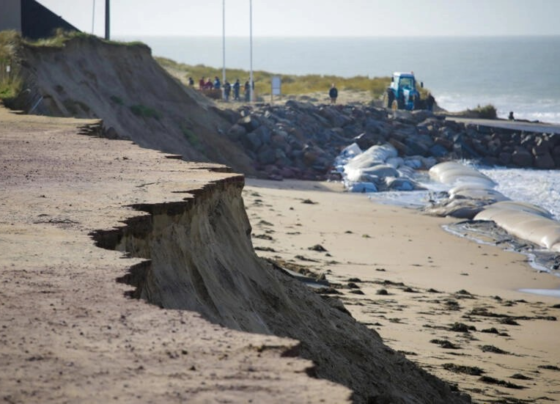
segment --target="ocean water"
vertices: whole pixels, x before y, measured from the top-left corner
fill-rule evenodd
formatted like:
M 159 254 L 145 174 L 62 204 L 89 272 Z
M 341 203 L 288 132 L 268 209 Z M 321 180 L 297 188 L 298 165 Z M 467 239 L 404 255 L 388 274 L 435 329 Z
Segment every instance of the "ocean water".
M 393 71 L 414 71 L 416 75 L 434 94 L 440 106 L 453 112 L 491 103 L 497 107 L 499 116 L 506 118 L 510 110 L 515 113 L 515 118 L 560 123 L 560 36 L 547 37 L 470 37 L 436 38 L 267 38 L 255 37 L 253 41 L 253 66 L 255 70 L 264 70 L 279 73 L 337 75 L 347 77 L 358 75 L 373 77 L 391 75 Z M 222 67 L 222 39 L 218 37 L 122 37 L 121 40 L 141 40 L 151 47 L 154 55 L 167 57 L 188 64 L 203 64 L 216 67 Z M 226 38 L 226 67 L 249 69 L 249 38 Z
M 545 208 L 553 214 L 555 220 L 560 220 L 560 170 L 542 170 L 499 168 L 488 168 L 480 167 L 477 169 L 492 179 L 498 184 L 495 189 L 512 200 L 526 202 Z

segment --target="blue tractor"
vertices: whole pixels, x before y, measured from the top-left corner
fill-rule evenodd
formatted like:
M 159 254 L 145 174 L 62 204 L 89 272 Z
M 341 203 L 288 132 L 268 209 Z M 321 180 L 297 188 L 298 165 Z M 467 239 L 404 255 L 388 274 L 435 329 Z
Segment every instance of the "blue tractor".
M 416 86 L 416 82 L 413 72 L 408 73 L 396 72 L 393 75 L 391 84 L 386 90 L 384 97 L 383 106 L 395 110 L 399 109 L 404 110 L 411 110 L 422 109 L 423 106 L 420 98 L 420 94 Z

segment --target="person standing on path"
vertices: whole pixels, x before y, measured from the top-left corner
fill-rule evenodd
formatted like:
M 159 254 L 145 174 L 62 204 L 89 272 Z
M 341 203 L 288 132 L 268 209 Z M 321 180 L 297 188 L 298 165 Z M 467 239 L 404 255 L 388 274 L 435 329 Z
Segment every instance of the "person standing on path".
M 239 101 L 240 99 L 240 82 L 237 78 L 233 86 L 234 96 L 234 101 Z
M 231 91 L 231 87 L 230 83 L 226 80 L 224 86 L 224 97 L 226 102 L 230 101 L 229 100 L 230 95 Z
M 338 91 L 334 83 L 333 83 L 329 91 L 329 95 L 331 102 L 331 104 L 336 104 L 337 96 L 338 98 Z
M 248 102 L 250 101 L 250 88 L 249 81 L 246 81 L 244 87 L 244 91 L 245 101 Z
M 425 101 L 426 109 L 429 111 L 433 111 L 434 103 L 435 105 L 435 99 L 431 93 L 429 92 L 427 97 Z

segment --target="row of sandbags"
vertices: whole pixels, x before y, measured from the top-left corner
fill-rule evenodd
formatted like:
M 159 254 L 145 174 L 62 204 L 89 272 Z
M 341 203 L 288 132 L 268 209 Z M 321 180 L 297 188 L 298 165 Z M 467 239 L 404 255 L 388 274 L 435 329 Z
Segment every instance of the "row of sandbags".
M 414 156 L 402 158 L 398 156 L 398 152 L 391 144 L 375 145 L 363 152 L 358 145 L 354 143 L 343 150 L 337 160 L 335 165 L 342 175 L 346 189 L 353 192 L 404 191 L 423 189 L 413 178 L 417 169 L 427 169 L 433 166 L 436 162 L 434 158 L 426 158 L 419 156 Z
M 554 220 L 552 214 L 543 208 L 527 203 L 512 201 L 494 189 L 496 184 L 490 178 L 471 167 L 455 162 L 446 162 L 434 166 L 430 170 L 430 176 L 435 180 L 452 186 L 448 193 L 449 197 L 442 205 L 432 208 L 432 213 L 457 217 L 467 217 L 476 220 L 491 221 L 509 233 L 517 237 L 554 251 L 560 251 L 560 222 Z

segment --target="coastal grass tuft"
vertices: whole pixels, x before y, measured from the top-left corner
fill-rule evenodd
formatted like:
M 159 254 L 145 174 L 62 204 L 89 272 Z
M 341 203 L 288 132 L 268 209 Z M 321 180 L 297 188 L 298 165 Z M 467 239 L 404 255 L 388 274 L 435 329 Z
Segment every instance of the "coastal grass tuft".
M 29 46 L 36 47 L 62 47 L 70 40 L 78 38 L 91 39 L 114 45 L 129 46 L 141 46 L 148 47 L 144 43 L 136 41 L 132 42 L 126 42 L 110 40 L 107 40 L 94 35 L 83 32 L 71 31 L 66 31 L 60 28 L 55 31 L 52 37 L 37 39 L 39 40 L 31 40 L 25 39 L 21 41 Z
M 298 95 L 319 92 L 326 93 L 333 82 L 339 90 L 356 91 L 368 91 L 374 99 L 380 99 L 391 82 L 391 77 L 374 77 L 364 76 L 344 77 L 332 75 L 321 75 L 315 74 L 301 75 L 279 74 L 263 71 L 253 71 L 256 93 L 261 96 L 270 95 L 271 90 L 270 85 L 272 76 L 280 76 L 282 83 L 282 95 Z M 201 77 L 212 79 L 216 76 L 222 79 L 222 69 L 211 67 L 202 64 L 194 65 L 182 64 L 167 58 L 157 57 L 155 58 L 162 67 L 180 72 L 186 82 L 188 77 L 192 77 L 196 84 Z M 241 69 L 227 69 L 227 78 L 232 84 L 238 78 L 242 85 L 249 80 L 249 72 Z
M 145 106 L 141 104 L 131 105 L 130 108 L 131 112 L 135 115 L 140 117 L 149 118 L 154 118 L 158 120 L 161 118 L 161 114 L 156 110 L 150 107 Z
M 117 96 L 113 95 L 111 96 L 110 97 L 111 101 L 118 105 L 124 105 L 124 103 L 123 99 Z
M 16 31 L 0 31 L 0 100 L 6 103 L 17 97 L 17 95 L 23 90 L 23 80 L 19 73 L 19 64 L 17 63 L 16 50 L 19 45 L 20 38 Z
M 197 149 L 201 147 L 201 144 L 199 139 L 195 133 L 188 127 L 184 124 L 182 125 L 181 126 L 181 131 L 184 137 L 193 147 L 197 148 Z
M 471 110 L 467 110 L 467 112 L 473 112 L 478 115 L 479 118 L 484 119 L 497 119 L 497 110 L 495 106 L 491 104 L 487 104 L 489 105 L 481 106 L 479 105 L 475 108 Z

